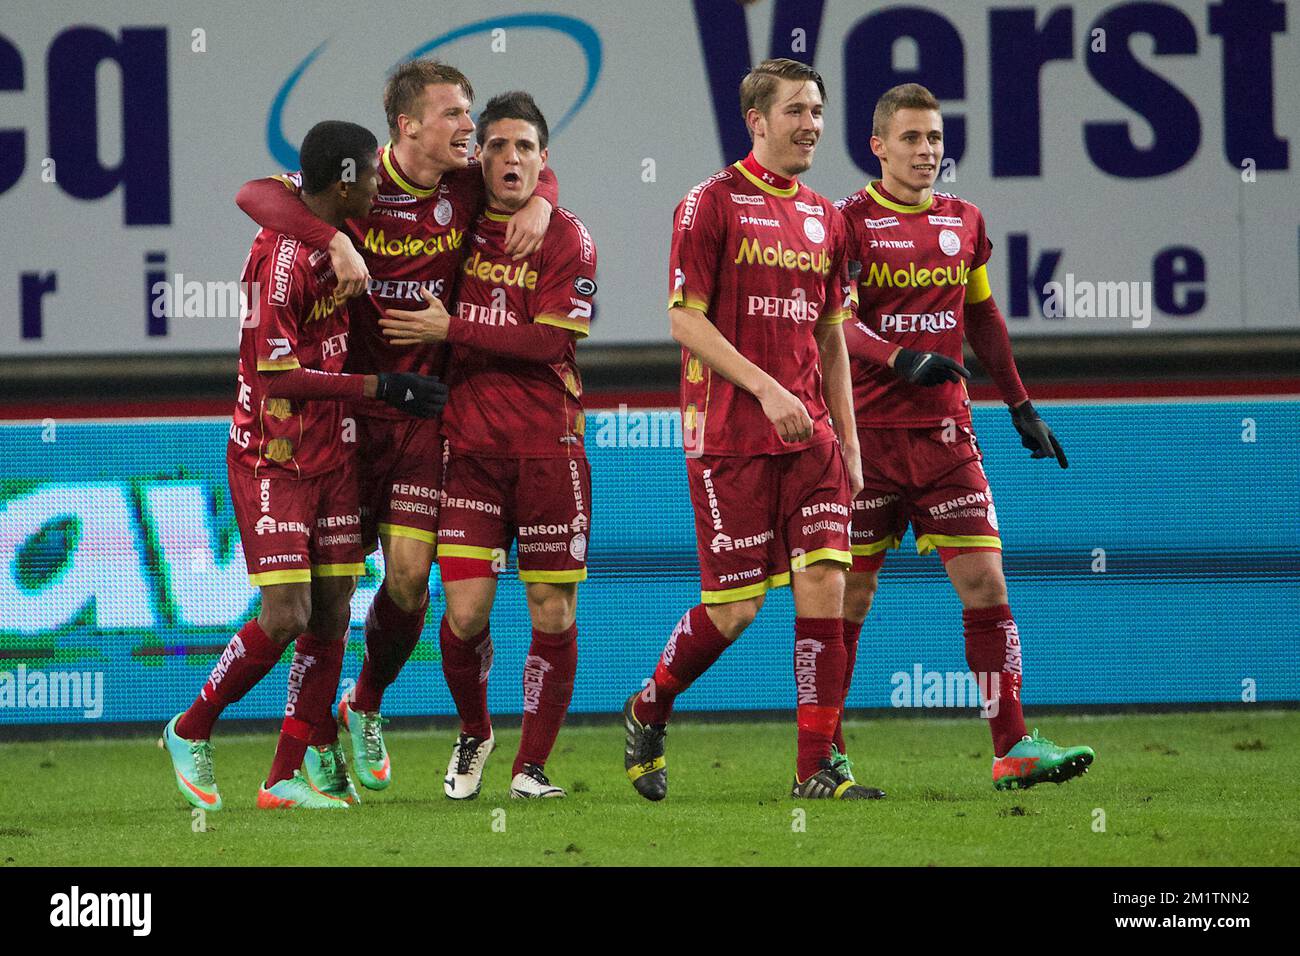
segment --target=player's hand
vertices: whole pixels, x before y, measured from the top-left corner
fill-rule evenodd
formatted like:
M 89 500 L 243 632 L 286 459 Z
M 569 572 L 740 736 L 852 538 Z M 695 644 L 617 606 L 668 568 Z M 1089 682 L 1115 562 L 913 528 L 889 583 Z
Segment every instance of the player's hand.
M 510 217 L 506 230 L 505 252 L 511 255 L 514 261 L 518 261 L 536 252 L 541 246 L 549 225 L 553 210 L 549 202 L 535 196 Z
M 806 440 L 812 436 L 813 423 L 803 403 L 788 390 L 773 381 L 770 388 L 759 398 L 764 412 L 777 431 L 783 441 L 792 443 Z
M 379 373 L 375 398 L 404 413 L 420 418 L 431 418 L 441 413 L 448 399 L 448 386 L 437 377 L 406 373 Z
M 903 379 L 911 384 L 930 387 L 948 382 L 954 382 L 970 378 L 971 372 L 959 363 L 938 352 L 920 352 L 905 348 L 901 348 L 894 359 L 893 366 L 895 372 Z
M 421 287 L 419 291 L 428 306 L 420 311 L 387 310 L 380 320 L 381 331 L 391 344 L 404 346 L 442 342 L 446 340 L 450 325 L 450 317 L 441 301 L 426 288 Z
M 1059 441 L 1038 414 L 1030 402 L 1026 401 L 1010 410 L 1013 423 L 1021 438 L 1022 446 L 1031 450 L 1031 459 L 1055 458 L 1061 468 L 1068 468 L 1068 462 Z
M 364 258 L 343 231 L 338 231 L 328 247 L 331 263 L 337 278 L 335 293 L 335 301 L 342 301 L 365 292 L 369 283 L 369 273 Z

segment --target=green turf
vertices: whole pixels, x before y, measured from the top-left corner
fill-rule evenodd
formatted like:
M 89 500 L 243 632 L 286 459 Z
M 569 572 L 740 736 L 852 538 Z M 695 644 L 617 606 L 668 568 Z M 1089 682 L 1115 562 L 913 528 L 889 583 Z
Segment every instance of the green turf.
M 991 790 L 988 732 L 978 719 L 892 719 L 852 722 L 847 732 L 859 779 L 889 791 L 884 802 L 795 803 L 789 797 L 794 728 L 782 722 L 716 724 L 681 720 L 668 737 L 671 794 L 665 803 L 653 805 L 636 796 L 623 774 L 619 724 L 567 728 L 548 767 L 554 781 L 570 789 L 568 800 L 531 803 L 507 798 L 508 772 L 519 732 L 502 730 L 479 800 L 454 804 L 442 796 L 441 780 L 453 736 L 448 731 L 391 733 L 395 784 L 380 795 L 362 790 L 364 805 L 336 813 L 257 811 L 254 794 L 274 748 L 271 736 L 218 736 L 214 756 L 227 809 L 208 816 L 202 833 L 173 785 L 169 762 L 152 739 L 63 741 L 0 744 L 0 862 L 6 865 L 309 864 L 513 865 L 518 864 L 773 864 L 1300 865 L 1300 787 L 1286 742 L 1300 740 L 1300 712 L 1236 712 L 1052 718 L 1038 722 L 1044 734 L 1063 744 L 1088 743 L 1099 755 L 1091 773 L 1070 783 L 1005 794 Z

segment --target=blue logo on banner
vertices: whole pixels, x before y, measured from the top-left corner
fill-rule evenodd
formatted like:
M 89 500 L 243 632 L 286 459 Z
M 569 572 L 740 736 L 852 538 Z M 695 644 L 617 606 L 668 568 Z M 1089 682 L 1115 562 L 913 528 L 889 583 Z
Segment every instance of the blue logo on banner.
M 570 37 L 578 44 L 585 58 L 586 74 L 583 87 L 577 99 L 551 128 L 553 136 L 559 134 L 585 105 L 597 83 L 602 65 L 602 45 L 599 35 L 591 25 L 578 18 L 550 13 L 527 13 L 484 20 L 462 26 L 432 39 L 411 51 L 398 62 L 420 57 L 457 40 L 499 29 L 532 29 L 556 32 Z M 272 103 L 267 121 L 266 134 L 268 151 L 282 169 L 295 169 L 299 166 L 298 150 L 286 138 L 282 129 L 282 115 L 289 96 L 302 76 L 330 41 L 325 41 L 312 50 L 299 64 L 281 86 Z

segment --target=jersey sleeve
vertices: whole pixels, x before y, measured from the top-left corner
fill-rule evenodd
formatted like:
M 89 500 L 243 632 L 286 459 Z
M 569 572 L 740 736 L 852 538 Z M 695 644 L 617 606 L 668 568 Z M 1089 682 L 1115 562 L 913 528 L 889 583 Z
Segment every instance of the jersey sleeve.
M 972 265 L 972 271 L 985 265 L 991 257 L 992 245 L 988 237 L 984 218 L 981 212 L 977 211 L 977 219 L 974 257 Z
M 339 231 L 314 215 L 307 207 L 300 197 L 301 175 L 294 173 L 250 181 L 242 187 L 236 197 L 236 202 L 242 211 L 261 226 L 271 231 L 293 237 L 305 243 L 309 248 L 326 249 Z
M 550 166 L 546 166 L 540 171 L 537 184 L 533 194 L 545 200 L 551 205 L 553 210 L 559 207 L 559 196 L 558 179 Z
M 851 282 L 848 267 L 850 244 L 846 220 L 840 210 L 830 206 L 831 268 L 827 278 L 823 311 L 817 325 L 839 325 L 854 314 L 852 299 L 855 295 L 855 283 Z
M 302 367 L 298 355 L 298 321 L 305 301 L 303 286 L 307 275 L 297 267 L 300 243 L 295 239 L 281 234 L 258 270 L 260 286 L 258 300 L 258 312 L 250 329 L 255 343 L 256 368 L 258 372 L 277 372 Z
M 540 270 L 532 320 L 536 324 L 551 325 L 568 330 L 583 339 L 589 334 L 596 290 L 596 250 L 592 239 L 584 224 L 565 210 L 557 209 L 555 214 L 562 224 L 549 233 L 543 246 L 543 266 Z
M 708 180 L 691 190 L 675 211 L 669 264 L 670 280 L 669 308 L 680 307 L 694 309 L 707 314 L 715 290 L 725 235 L 725 225 L 713 195 L 717 192 L 707 189 L 716 180 Z

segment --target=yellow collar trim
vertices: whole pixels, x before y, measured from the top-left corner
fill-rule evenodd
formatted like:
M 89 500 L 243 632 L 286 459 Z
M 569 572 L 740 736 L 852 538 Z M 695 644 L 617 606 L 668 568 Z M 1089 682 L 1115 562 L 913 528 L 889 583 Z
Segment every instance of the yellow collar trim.
M 398 172 L 390 157 L 392 146 L 391 140 L 385 146 L 382 152 L 382 161 L 386 170 L 395 183 L 407 193 L 418 198 L 426 198 L 434 194 L 438 187 L 422 189 L 407 182 Z
M 491 210 L 484 210 L 485 217 L 490 220 L 496 222 L 509 222 L 512 217 L 510 214 L 504 214 L 492 212 Z
M 926 211 L 933 205 L 933 191 L 924 202 L 913 205 L 898 203 L 888 199 L 875 189 L 874 183 L 869 183 L 866 187 L 866 192 L 879 204 L 892 211 L 902 213 L 917 213 Z
M 798 191 L 800 184 L 796 181 L 791 187 L 781 189 L 764 182 L 744 167 L 743 163 L 738 161 L 732 165 L 753 184 L 769 194 L 784 198 L 793 197 Z

